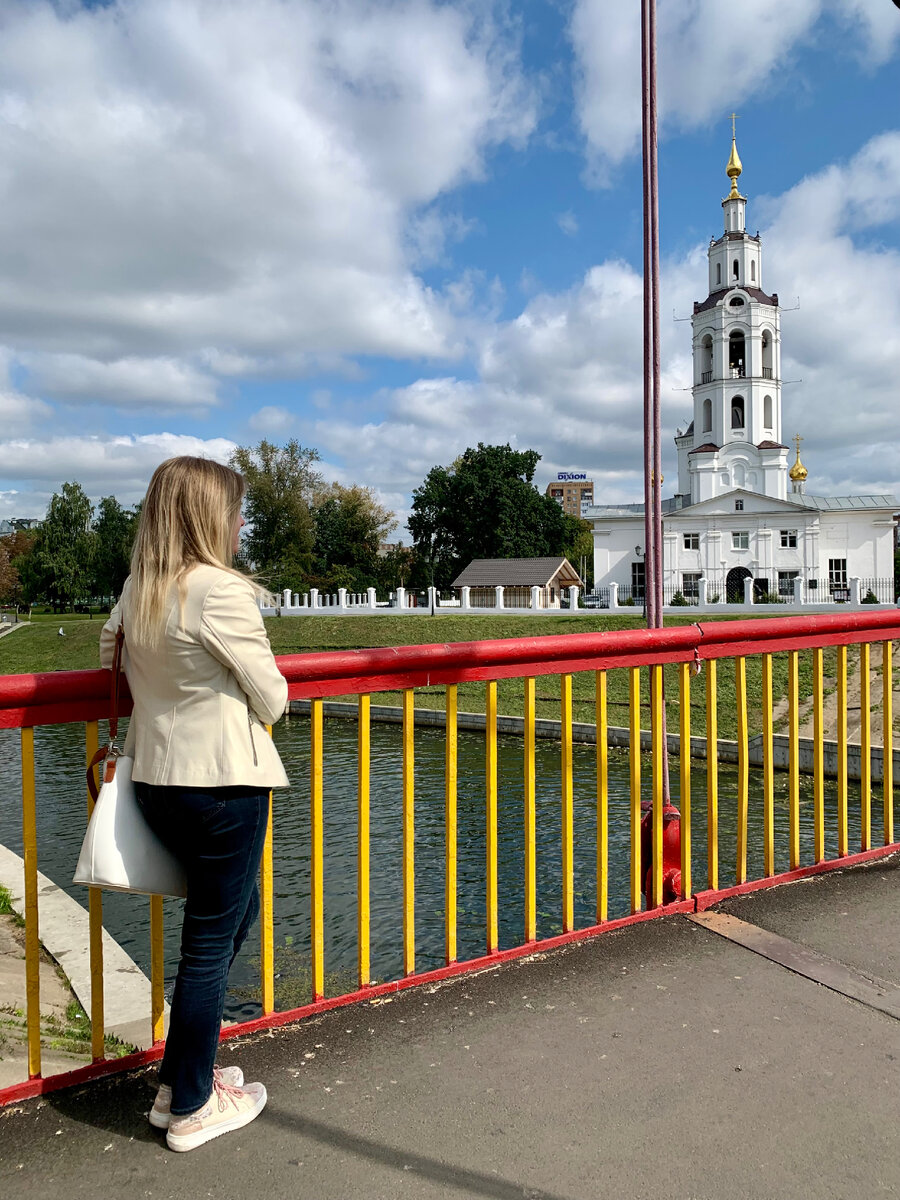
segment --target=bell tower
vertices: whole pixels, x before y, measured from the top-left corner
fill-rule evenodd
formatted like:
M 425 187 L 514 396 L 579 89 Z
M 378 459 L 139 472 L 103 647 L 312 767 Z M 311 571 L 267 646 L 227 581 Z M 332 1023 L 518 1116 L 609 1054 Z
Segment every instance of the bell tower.
M 679 487 L 684 503 L 695 503 L 740 488 L 785 500 L 787 493 L 787 449 L 782 443 L 780 324 L 778 297 L 763 290 L 760 236 L 746 232 L 746 197 L 737 190 L 743 168 L 736 146 L 735 117 L 732 113 L 732 143 L 726 170 L 731 191 L 722 201 L 724 232 L 711 240 L 708 250 L 709 288 L 707 299 L 695 303 L 692 317 L 693 347 L 693 427 L 675 440 L 679 455 Z

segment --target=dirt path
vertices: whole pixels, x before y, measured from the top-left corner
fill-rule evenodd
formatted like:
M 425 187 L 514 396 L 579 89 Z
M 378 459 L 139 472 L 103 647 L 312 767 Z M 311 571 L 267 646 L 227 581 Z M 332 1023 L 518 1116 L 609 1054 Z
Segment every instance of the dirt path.
M 860 744 L 862 722 L 861 699 L 861 678 L 858 655 L 852 654 L 848 659 L 847 720 L 848 742 Z M 869 709 L 872 747 L 883 746 L 883 702 L 881 652 L 877 656 L 873 653 L 870 658 L 870 702 Z M 838 726 L 837 680 L 826 675 L 824 682 L 823 724 L 825 740 L 835 740 Z M 894 747 L 900 747 L 900 657 L 895 652 L 893 660 L 892 677 Z M 799 737 L 813 738 L 813 703 L 811 697 L 801 702 L 799 716 Z M 788 701 L 785 696 L 774 706 L 773 713 L 776 729 L 780 732 L 787 732 Z

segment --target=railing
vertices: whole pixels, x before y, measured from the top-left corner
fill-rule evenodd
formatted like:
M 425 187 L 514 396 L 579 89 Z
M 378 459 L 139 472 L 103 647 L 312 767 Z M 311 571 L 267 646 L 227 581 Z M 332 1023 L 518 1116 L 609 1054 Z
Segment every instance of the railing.
M 769 380 L 773 379 L 773 367 L 762 366 L 762 377 Z
M 711 382 L 713 378 L 713 373 L 712 369 L 701 372 L 701 384 L 706 384 Z
M 309 767 L 303 786 L 309 806 L 308 1004 L 276 1012 L 273 839 L 271 819 L 261 873 L 261 1013 L 224 1031 L 223 1037 L 269 1027 L 329 1008 L 571 941 L 662 913 L 700 909 L 725 895 L 871 857 L 893 847 L 892 639 L 900 636 L 900 612 L 876 610 L 838 614 L 442 645 L 318 653 L 279 658 L 291 699 L 309 701 Z M 104 1058 L 103 986 L 93 987 L 91 1005 L 93 1063 L 64 1075 L 41 1079 L 37 819 L 35 726 L 85 721 L 87 758 L 98 745 L 98 723 L 107 713 L 108 675 L 100 670 L 0 678 L 0 727 L 21 729 L 29 1080 L 0 1091 L 1 1104 L 159 1058 L 164 1014 L 163 908 L 158 897 L 149 901 L 152 1048 L 114 1061 Z M 357 989 L 326 997 L 325 787 L 327 750 L 325 698 L 351 698 L 356 723 L 353 816 L 356 874 L 339 882 L 355 889 Z M 381 710 L 398 723 L 395 875 L 403 904 L 393 934 L 402 969 L 398 977 L 375 982 L 372 971 L 372 903 L 373 695 L 397 692 L 398 708 Z M 423 817 L 433 840 L 439 827 L 444 966 L 417 972 L 416 847 L 423 845 L 416 824 L 416 724 L 443 730 L 440 824 L 431 804 Z M 460 858 L 469 848 L 457 833 L 478 792 L 482 797 L 480 890 L 484 914 L 482 952 L 458 962 L 461 887 Z M 668 709 L 672 797 L 680 809 L 680 875 L 663 877 L 664 713 Z M 848 684 L 854 665 L 858 669 L 861 719 L 857 786 L 849 787 Z M 785 804 L 776 807 L 774 697 L 785 690 L 787 763 Z M 835 783 L 826 785 L 825 676 L 836 680 Z M 101 894 L 89 891 L 91 974 L 96 986 L 103 979 Z M 800 806 L 800 719 L 808 711 L 811 722 L 812 804 Z M 871 723 L 873 642 L 881 672 L 883 755 L 874 754 Z M 498 847 L 514 826 L 521 874 L 514 885 L 498 873 Z M 692 714 L 699 708 L 708 755 L 701 782 L 693 777 Z M 559 748 L 550 785 L 545 752 L 537 770 L 536 739 L 549 733 Z M 760 716 L 761 771 L 749 785 L 753 715 Z M 480 728 L 482 753 L 460 755 L 460 729 Z M 500 745 L 499 728 L 515 728 L 523 742 L 510 775 L 510 744 Z M 557 918 L 548 930 L 546 877 L 551 866 Z M 731 746 L 737 769 L 725 775 L 723 746 Z M 627 762 L 619 763 L 609 745 L 617 740 L 627 748 Z M 879 849 L 873 849 L 872 825 L 880 807 Z M 675 886 L 675 900 L 663 904 L 664 886 Z M 751 845 L 750 809 L 760 822 Z M 501 709 L 520 713 L 514 722 L 498 717 Z M 500 749 L 508 766 L 500 785 Z M 557 801 L 544 803 L 551 785 Z M 699 786 L 705 803 L 693 804 Z

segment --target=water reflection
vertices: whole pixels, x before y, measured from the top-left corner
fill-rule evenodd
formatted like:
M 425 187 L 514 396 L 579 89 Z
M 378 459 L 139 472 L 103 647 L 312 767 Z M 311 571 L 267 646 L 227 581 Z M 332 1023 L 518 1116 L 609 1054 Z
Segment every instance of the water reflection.
M 329 991 L 346 990 L 356 965 L 356 725 L 335 719 L 325 723 L 325 957 Z M 398 726 L 373 724 L 371 790 L 371 966 L 373 979 L 384 980 L 402 975 L 402 787 L 401 736 Z M 293 716 L 276 727 L 276 741 L 293 786 L 275 796 L 275 943 L 289 948 L 278 959 L 284 969 L 306 968 L 309 954 L 309 722 Z M 70 883 L 85 825 L 83 726 L 53 726 L 35 730 L 39 869 L 86 907 L 87 891 Z M 423 727 L 415 737 L 415 829 L 416 969 L 423 970 L 444 964 L 444 741 L 442 731 Z M 484 735 L 459 733 L 458 802 L 458 956 L 461 960 L 485 953 Z M 498 852 L 499 934 L 501 948 L 521 943 L 524 929 L 523 740 L 499 739 Z M 537 872 L 538 937 L 561 933 L 560 746 L 553 742 L 538 742 L 536 750 Z M 594 747 L 574 747 L 575 925 L 593 925 L 596 908 L 596 760 Z M 623 916 L 628 912 L 629 831 L 629 771 L 625 752 L 609 752 L 609 917 Z M 145 971 L 149 972 L 149 911 L 145 898 L 104 893 L 104 920 L 108 929 Z M 0 731 L 0 761 L 6 783 L 0 801 L 0 841 L 22 854 L 19 731 Z M 258 942 L 252 934 L 232 972 L 226 1016 L 244 1020 L 258 1013 Z M 720 766 L 719 886 L 728 886 L 735 879 L 735 769 Z M 692 767 L 694 889 L 706 886 L 706 767 L 701 761 Z M 763 875 L 762 772 L 752 771 L 748 876 Z M 777 872 L 788 868 L 787 775 L 776 774 L 775 832 Z M 165 900 L 166 983 L 169 994 L 177 961 L 180 901 Z M 813 861 L 812 780 L 803 776 L 800 787 L 802 863 Z M 837 854 L 835 783 L 826 781 L 826 853 Z M 851 784 L 850 849 L 859 847 L 859 791 Z M 879 797 L 873 797 L 872 821 L 877 843 L 882 817 Z M 644 762 L 644 786 L 649 796 L 649 761 Z M 677 759 L 671 778 L 677 804 Z

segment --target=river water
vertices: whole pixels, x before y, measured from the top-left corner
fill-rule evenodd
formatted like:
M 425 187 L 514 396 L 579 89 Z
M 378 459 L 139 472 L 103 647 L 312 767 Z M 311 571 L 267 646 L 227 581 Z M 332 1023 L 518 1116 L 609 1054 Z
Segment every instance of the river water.
M 309 719 L 289 716 L 275 728 L 275 740 L 293 787 L 274 793 L 275 925 L 278 1008 L 306 1003 L 309 954 Z M 324 828 L 325 954 L 327 994 L 353 989 L 356 958 L 356 723 L 339 719 L 325 722 Z M 397 725 L 371 725 L 371 967 L 373 982 L 402 976 L 401 733 Z M 35 729 L 39 869 L 86 908 L 87 890 L 70 882 L 85 826 L 84 726 L 49 726 Z M 415 737 L 415 836 L 416 970 L 443 966 L 444 922 L 444 731 L 417 727 Z M 485 951 L 484 734 L 460 732 L 458 743 L 458 959 L 474 958 Z M 498 854 L 500 946 L 520 945 L 524 937 L 523 742 L 519 737 L 499 738 Z M 561 880 L 560 744 L 541 740 L 536 745 L 537 870 L 538 937 L 561 933 Z M 574 746 L 575 928 L 594 924 L 596 899 L 596 753 L 593 746 Z M 629 845 L 629 774 L 627 753 L 611 749 L 609 772 L 609 918 L 628 913 Z M 112 935 L 149 974 L 149 912 L 146 898 L 104 893 L 104 921 Z M 19 730 L 0 731 L 0 762 L 6 782 L 0 794 L 0 842 L 22 854 Z M 259 1013 L 259 942 L 253 932 L 232 971 L 225 1015 L 245 1020 Z M 734 883 L 736 770 L 719 766 L 719 886 Z M 692 840 L 694 890 L 706 887 L 706 763 L 692 766 Z M 748 878 L 763 875 L 762 772 L 752 769 L 750 784 Z M 776 871 L 788 868 L 787 775 L 775 773 Z M 178 955 L 180 901 L 165 900 L 166 990 L 170 997 Z M 801 776 L 801 863 L 811 863 L 813 854 L 812 779 Z M 835 781 L 826 781 L 826 854 L 837 854 Z M 859 789 L 850 784 L 850 850 L 859 848 Z M 879 841 L 882 807 L 876 795 L 872 813 L 874 840 Z M 672 759 L 672 799 L 678 804 L 678 759 Z M 649 759 L 643 762 L 645 798 L 649 798 Z

